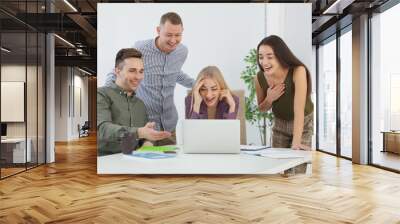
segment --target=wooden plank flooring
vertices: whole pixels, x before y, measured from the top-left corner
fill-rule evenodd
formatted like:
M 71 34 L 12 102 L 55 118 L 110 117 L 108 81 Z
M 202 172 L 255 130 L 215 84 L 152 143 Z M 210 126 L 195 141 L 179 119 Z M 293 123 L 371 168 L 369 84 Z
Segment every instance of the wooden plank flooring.
M 1 176 L 2 178 L 5 177 L 15 174 L 19 172 L 25 171 L 26 170 L 25 167 L 21 168 L 20 167 L 16 168 L 8 168 L 8 167 L 6 168 L 2 167 L 1 170 Z
M 339 159 L 316 151 L 313 161 L 313 173 L 312 177 L 298 176 L 286 178 L 279 176 L 235 175 L 216 176 L 208 175 L 197 176 L 175 175 L 161 176 L 129 175 L 96 175 L 96 144 L 94 136 L 66 144 L 56 144 L 56 163 L 40 167 L 0 181 L 0 223 L 219 223 L 384 223 L 400 223 L 400 175 L 368 166 L 353 165 L 350 161 Z
M 392 168 L 393 169 L 400 170 L 400 154 L 397 154 L 389 152 L 385 152 L 375 151 L 373 157 L 373 163 L 379 165 L 386 167 Z

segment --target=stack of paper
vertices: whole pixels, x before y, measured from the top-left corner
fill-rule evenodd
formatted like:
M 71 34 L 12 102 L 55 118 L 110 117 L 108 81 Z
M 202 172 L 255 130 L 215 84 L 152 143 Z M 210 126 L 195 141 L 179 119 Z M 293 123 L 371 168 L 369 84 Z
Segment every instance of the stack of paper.
M 244 153 L 247 154 L 252 155 L 265 157 L 277 159 L 299 158 L 304 158 L 305 156 L 301 153 L 302 151 L 290 149 L 291 148 L 279 148 L 281 149 L 275 148 L 271 149 L 270 147 L 270 149 L 266 149 L 258 151 L 252 150 L 254 151 L 250 151 L 244 150 Z
M 263 152 L 259 155 L 261 156 L 270 158 L 279 159 L 297 158 L 304 158 L 304 156 L 293 153 L 287 152 L 282 152 L 270 151 L 266 151 L 268 152 Z

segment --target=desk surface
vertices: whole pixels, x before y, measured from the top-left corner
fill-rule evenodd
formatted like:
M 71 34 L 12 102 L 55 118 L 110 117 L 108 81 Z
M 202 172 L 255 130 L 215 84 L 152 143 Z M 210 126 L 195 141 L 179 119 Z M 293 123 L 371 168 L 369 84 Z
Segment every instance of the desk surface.
M 24 138 L 14 138 L 8 137 L 4 139 L 1 139 L 1 143 L 15 143 L 24 142 L 26 139 Z M 29 138 L 26 140 L 30 141 L 30 138 Z
M 149 159 L 136 157 L 128 155 L 124 155 L 120 153 L 97 158 L 97 173 L 100 174 L 276 174 L 304 163 L 311 163 L 312 156 L 310 151 L 306 151 L 286 149 L 278 149 L 285 152 L 285 154 L 290 154 L 296 156 L 302 156 L 295 158 L 285 158 L 279 159 L 246 154 L 242 152 L 241 154 L 185 154 L 178 150 L 177 156 L 173 158 L 159 159 Z
M 388 134 L 400 134 L 400 131 L 399 130 L 395 130 L 393 131 L 381 131 L 381 133 Z

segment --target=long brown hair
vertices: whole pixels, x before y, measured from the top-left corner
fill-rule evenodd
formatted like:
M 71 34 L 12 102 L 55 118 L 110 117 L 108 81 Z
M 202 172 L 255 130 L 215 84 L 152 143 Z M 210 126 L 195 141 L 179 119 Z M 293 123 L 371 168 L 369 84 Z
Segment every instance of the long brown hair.
M 266 37 L 258 44 L 257 49 L 257 63 L 261 71 L 265 71 L 262 67 L 259 62 L 259 50 L 262 45 L 267 45 L 271 47 L 273 51 L 275 56 L 283 68 L 295 68 L 299 66 L 303 66 L 305 68 L 307 77 L 307 95 L 310 95 L 312 86 L 310 73 L 308 69 L 292 52 L 283 40 L 278 36 L 274 35 L 269 35 L 271 36 Z

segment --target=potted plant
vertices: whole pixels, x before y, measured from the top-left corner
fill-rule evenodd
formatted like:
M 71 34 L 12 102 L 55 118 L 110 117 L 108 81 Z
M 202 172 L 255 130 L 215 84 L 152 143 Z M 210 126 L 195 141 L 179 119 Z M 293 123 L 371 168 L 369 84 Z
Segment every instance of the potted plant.
M 259 130 L 262 145 L 266 145 L 266 136 L 267 128 L 271 129 L 273 122 L 273 115 L 271 111 L 261 112 L 258 108 L 256 97 L 256 92 L 254 82 L 254 78 L 259 70 L 257 63 L 257 54 L 256 49 L 251 49 L 248 55 L 244 59 L 246 66 L 245 70 L 241 72 L 241 79 L 244 80 L 246 87 L 248 90 L 248 96 L 245 97 L 245 116 L 246 120 L 250 122 L 252 125 L 256 124 Z M 270 141 L 271 144 L 271 138 Z

